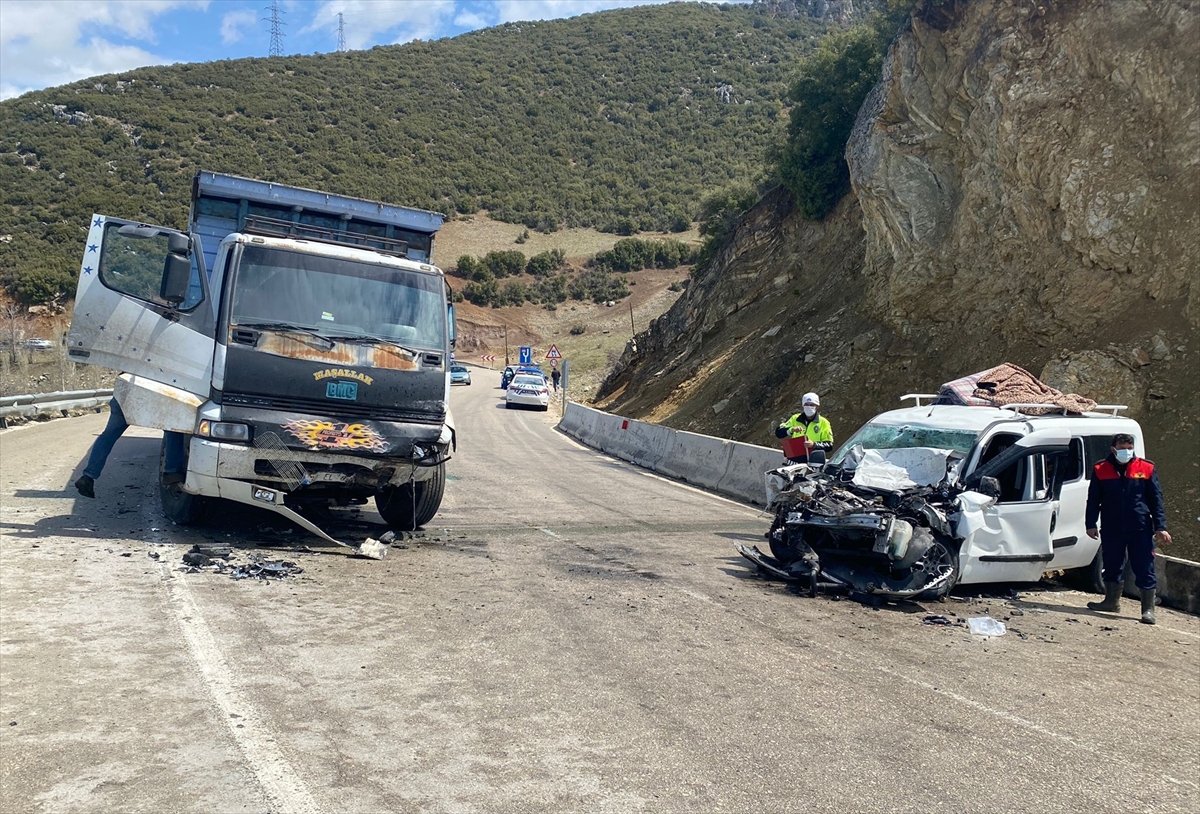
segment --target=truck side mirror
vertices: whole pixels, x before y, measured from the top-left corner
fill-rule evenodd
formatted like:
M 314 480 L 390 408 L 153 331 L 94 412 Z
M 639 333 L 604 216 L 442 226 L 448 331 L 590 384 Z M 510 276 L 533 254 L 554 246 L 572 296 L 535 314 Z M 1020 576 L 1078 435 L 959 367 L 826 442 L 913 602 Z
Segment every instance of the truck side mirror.
M 191 273 L 191 261 L 186 255 L 178 254 L 173 251 L 166 256 L 160 289 L 160 299 L 173 306 L 177 306 L 185 300 L 189 285 Z
M 456 330 L 455 311 L 453 303 L 449 303 L 448 306 L 449 343 L 451 348 L 456 347 Z

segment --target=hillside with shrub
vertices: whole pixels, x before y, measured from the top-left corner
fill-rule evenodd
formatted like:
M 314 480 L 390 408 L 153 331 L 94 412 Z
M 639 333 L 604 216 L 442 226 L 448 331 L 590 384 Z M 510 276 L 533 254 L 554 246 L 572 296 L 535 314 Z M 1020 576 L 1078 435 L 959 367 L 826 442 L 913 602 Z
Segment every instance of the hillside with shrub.
M 675 4 L 610 11 L 551 22 L 512 23 L 450 39 L 354 52 L 153 67 L 94 78 L 0 102 L 0 275 L 9 292 L 29 303 L 72 293 L 78 252 L 90 213 L 103 212 L 183 227 L 191 178 L 200 167 L 458 214 L 487 210 L 491 217 L 545 231 L 584 225 L 629 236 L 643 230 L 683 230 L 698 214 L 695 203 L 716 189 L 754 183 L 787 126 L 785 100 L 795 67 L 827 32 L 848 20 L 841 3 L 772 2 L 749 5 Z

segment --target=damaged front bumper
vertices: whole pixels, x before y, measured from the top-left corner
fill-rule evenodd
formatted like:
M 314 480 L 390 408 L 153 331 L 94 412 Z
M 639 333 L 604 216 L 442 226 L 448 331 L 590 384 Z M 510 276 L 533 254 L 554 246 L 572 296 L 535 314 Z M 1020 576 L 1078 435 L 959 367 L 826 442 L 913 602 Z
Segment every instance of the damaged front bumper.
M 770 555 L 753 546 L 736 545 L 738 552 L 768 575 L 807 587 L 811 595 L 823 590 L 837 590 L 894 599 L 942 596 L 958 581 L 957 553 L 944 512 L 936 503 L 947 496 L 929 488 L 886 493 L 852 487 L 828 475 L 807 469 L 781 472 L 786 481 L 775 499 L 776 518 L 767 536 Z

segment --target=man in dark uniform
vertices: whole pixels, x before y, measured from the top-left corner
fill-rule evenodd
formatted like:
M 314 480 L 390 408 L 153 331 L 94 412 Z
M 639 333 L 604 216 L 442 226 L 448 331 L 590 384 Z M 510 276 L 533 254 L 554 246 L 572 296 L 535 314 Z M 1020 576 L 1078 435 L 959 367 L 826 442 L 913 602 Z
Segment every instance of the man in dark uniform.
M 1102 529 L 1101 548 L 1106 595 L 1103 602 L 1088 602 L 1089 609 L 1119 613 L 1126 553 L 1141 595 L 1141 623 L 1155 624 L 1156 579 L 1154 557 L 1155 542 L 1168 545 L 1172 539 L 1167 531 L 1162 493 L 1153 462 L 1135 456 L 1133 436 L 1121 433 L 1114 436 L 1109 455 L 1094 467 L 1089 488 L 1086 512 L 1086 533 L 1097 540 Z

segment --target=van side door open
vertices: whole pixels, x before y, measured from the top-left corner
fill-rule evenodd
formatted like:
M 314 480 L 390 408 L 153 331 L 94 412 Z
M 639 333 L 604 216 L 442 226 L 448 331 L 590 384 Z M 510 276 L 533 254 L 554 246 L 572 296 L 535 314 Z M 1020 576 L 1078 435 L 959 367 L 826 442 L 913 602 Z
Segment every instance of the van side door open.
M 215 311 L 198 238 L 172 229 L 93 215 L 77 288 L 75 309 L 68 338 L 68 353 L 72 361 L 96 364 L 168 385 L 207 398 L 211 388 L 215 326 Z
M 974 471 L 963 483 L 967 490 L 961 496 L 956 532 L 963 540 L 960 557 L 963 582 L 1034 582 L 1040 578 L 1054 556 L 1052 537 L 1058 518 L 1057 484 L 1048 481 L 1063 469 L 1048 465 L 1047 460 L 1069 454 L 1070 437 L 1057 429 L 1035 431 L 1010 443 L 1011 439 L 998 439 L 1006 448 Z

